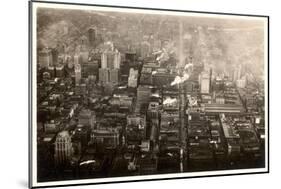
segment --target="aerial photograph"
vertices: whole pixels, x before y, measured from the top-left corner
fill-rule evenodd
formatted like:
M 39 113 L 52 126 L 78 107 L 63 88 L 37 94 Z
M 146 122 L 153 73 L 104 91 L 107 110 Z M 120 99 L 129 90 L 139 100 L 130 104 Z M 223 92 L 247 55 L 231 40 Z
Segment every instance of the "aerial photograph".
M 102 10 L 38 7 L 36 11 L 36 57 L 35 63 L 36 121 L 33 125 L 36 135 L 36 159 L 37 181 L 42 182 L 152 175 L 190 173 L 202 171 L 217 171 L 266 168 L 267 112 L 266 103 L 267 87 L 266 52 L 265 30 L 267 26 L 263 20 L 231 17 L 215 16 L 163 14 L 144 12 Z

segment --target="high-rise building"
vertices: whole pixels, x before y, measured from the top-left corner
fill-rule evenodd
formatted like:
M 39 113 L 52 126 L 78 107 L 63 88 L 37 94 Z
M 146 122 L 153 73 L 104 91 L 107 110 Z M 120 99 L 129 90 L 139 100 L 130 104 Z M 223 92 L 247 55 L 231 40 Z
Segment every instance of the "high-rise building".
M 103 68 L 116 69 L 120 69 L 121 58 L 121 54 L 116 48 L 115 51 L 107 50 L 101 54 L 101 67 Z
M 121 57 L 121 53 L 117 51 L 119 50 L 116 49 L 114 55 L 114 68 L 116 69 L 120 69 Z
M 81 80 L 81 68 L 80 64 L 75 64 L 75 83 L 77 86 L 80 82 Z
M 40 51 L 39 50 L 38 57 L 38 62 L 41 67 L 48 68 L 48 67 L 53 65 L 52 51 L 49 49 L 46 48 L 44 49 Z
M 110 46 L 112 47 L 104 51 L 101 55 L 101 68 L 99 71 L 99 79 L 101 83 L 109 83 L 107 82 L 114 83 L 118 83 L 119 81 L 119 72 L 121 59 L 121 55 L 116 48 L 114 51 L 113 48 L 114 48 L 112 43 L 108 43 L 108 45 L 112 45 Z
M 119 81 L 119 69 L 110 69 L 109 72 L 109 82 L 114 83 L 118 83 Z
M 148 107 L 147 114 L 147 119 L 151 122 L 158 126 L 159 122 L 159 102 L 150 102 Z
M 138 72 L 138 70 L 135 70 L 132 68 L 131 67 L 128 79 L 128 85 L 129 87 L 133 87 L 133 88 L 137 87 Z
M 200 81 L 200 92 L 204 94 L 206 94 L 207 92 L 207 95 L 210 91 L 210 76 L 208 72 L 204 72 L 201 74 Z
M 150 95 L 151 95 L 151 88 L 150 90 L 149 86 L 142 85 L 138 87 L 137 91 L 137 95 L 138 101 L 145 102 L 147 102 L 148 103 Z
M 89 52 L 85 51 L 84 52 L 80 52 L 80 57 L 81 61 L 80 59 L 81 63 L 88 63 L 89 56 Z
M 52 54 L 52 62 L 54 66 L 55 64 L 55 67 L 58 63 L 58 50 L 56 47 L 54 50 L 53 48 L 51 52 Z
M 141 73 L 140 80 L 140 84 L 147 85 L 152 85 L 152 68 L 147 67 L 143 67 Z
M 140 46 L 140 56 L 143 58 L 145 58 L 149 56 L 151 52 L 152 49 L 150 43 L 146 41 L 145 41 L 141 43 Z
M 74 64 L 80 64 L 81 60 L 80 55 L 76 54 L 75 56 L 74 54 Z
M 101 56 L 101 68 L 107 68 L 107 54 L 106 53 L 102 53 Z
M 239 66 L 234 68 L 233 76 L 233 80 L 235 83 L 237 79 L 238 81 L 241 77 L 242 67 L 240 64 Z
M 73 153 L 72 143 L 71 141 L 71 137 L 68 132 L 69 131 L 63 131 L 59 133 L 58 134 L 55 141 L 55 152 L 54 156 L 55 158 L 55 162 L 57 165 L 61 165 L 66 164 L 69 162 L 71 157 Z
M 88 78 L 89 76 L 93 76 L 93 75 L 97 77 L 98 73 L 99 67 L 98 61 L 95 60 L 87 63 L 85 63 L 81 64 L 81 69 L 82 77 L 84 78 Z
M 55 76 L 55 67 L 53 66 L 48 66 L 47 69 L 48 69 L 48 73 L 49 73 L 51 78 L 54 78 Z
M 91 46 L 95 46 L 96 42 L 97 34 L 97 28 L 96 27 L 92 27 L 88 29 L 88 35 L 89 45 Z
M 131 62 L 129 63 L 134 63 L 136 60 L 136 54 L 133 50 L 133 52 L 126 52 L 125 55 L 125 60 Z
M 81 125 L 86 126 L 90 126 L 93 130 L 95 125 L 96 116 L 92 111 L 84 109 L 85 110 L 82 110 L 79 114 L 78 119 L 78 123 Z
M 109 69 L 107 68 L 100 68 L 99 71 L 99 82 L 103 84 L 105 84 L 109 82 Z
M 245 75 L 244 77 L 240 78 L 241 79 L 236 80 L 236 86 L 239 88 L 245 88 L 247 83 L 247 79 Z
M 136 105 L 135 112 L 139 113 L 140 112 L 146 112 L 146 108 L 148 105 L 150 98 L 151 94 L 151 90 L 149 86 L 144 85 L 140 85 L 139 87 L 138 85 L 137 92 L 137 101 Z
M 55 73 L 56 77 L 63 77 L 64 75 L 64 65 L 60 65 L 62 64 L 58 65 L 55 67 L 56 72 L 55 70 Z

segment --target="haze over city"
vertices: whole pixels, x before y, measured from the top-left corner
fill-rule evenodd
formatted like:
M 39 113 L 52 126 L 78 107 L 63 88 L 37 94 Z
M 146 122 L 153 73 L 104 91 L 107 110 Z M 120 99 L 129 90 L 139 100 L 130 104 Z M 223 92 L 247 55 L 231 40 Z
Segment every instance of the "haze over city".
M 37 148 L 38 182 L 61 180 L 95 178 L 204 171 L 258 168 L 265 167 L 265 142 L 264 51 L 264 21 L 241 18 L 186 16 L 99 11 L 37 8 Z

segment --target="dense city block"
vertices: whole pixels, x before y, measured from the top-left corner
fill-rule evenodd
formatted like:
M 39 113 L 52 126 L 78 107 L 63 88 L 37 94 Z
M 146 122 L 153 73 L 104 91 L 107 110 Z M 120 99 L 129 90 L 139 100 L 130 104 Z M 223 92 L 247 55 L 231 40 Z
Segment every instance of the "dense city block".
M 262 29 L 252 28 L 250 24 L 240 23 L 238 29 L 230 23 L 223 27 L 214 19 L 203 18 L 199 19 L 171 16 L 137 14 L 71 10 L 38 9 L 37 75 L 37 166 L 39 182 L 73 179 L 82 179 L 186 172 L 259 168 L 265 167 L 265 100 L 263 62 Z

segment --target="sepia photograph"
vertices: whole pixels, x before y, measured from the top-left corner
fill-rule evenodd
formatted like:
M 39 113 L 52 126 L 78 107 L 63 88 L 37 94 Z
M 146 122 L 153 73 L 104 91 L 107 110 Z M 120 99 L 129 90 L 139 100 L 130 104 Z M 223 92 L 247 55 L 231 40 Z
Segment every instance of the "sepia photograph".
M 40 187 L 119 182 L 155 180 L 243 174 L 268 173 L 268 145 L 269 134 L 268 115 L 268 35 L 269 17 L 260 15 L 244 15 L 225 13 L 202 12 L 130 7 L 42 2 L 32 1 L 30 5 L 30 45 L 29 77 L 30 81 L 29 166 L 29 187 Z

